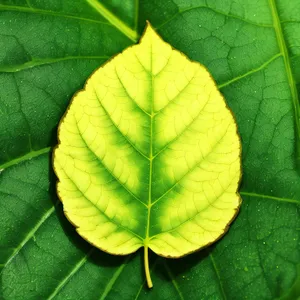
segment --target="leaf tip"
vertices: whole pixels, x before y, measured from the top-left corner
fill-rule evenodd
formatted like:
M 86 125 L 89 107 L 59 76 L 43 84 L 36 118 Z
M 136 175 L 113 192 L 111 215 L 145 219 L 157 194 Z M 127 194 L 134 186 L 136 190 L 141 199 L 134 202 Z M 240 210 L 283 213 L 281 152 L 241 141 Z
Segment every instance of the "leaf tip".
M 146 26 L 144 32 L 144 36 L 151 34 L 156 34 L 154 27 L 152 25 L 149 20 L 146 20 Z

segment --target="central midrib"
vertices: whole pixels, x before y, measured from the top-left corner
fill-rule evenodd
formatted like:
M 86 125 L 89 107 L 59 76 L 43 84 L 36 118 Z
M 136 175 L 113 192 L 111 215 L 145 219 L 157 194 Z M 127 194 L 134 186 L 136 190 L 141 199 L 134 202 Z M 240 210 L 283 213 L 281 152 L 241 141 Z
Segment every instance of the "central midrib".
M 153 162 L 153 126 L 154 110 L 153 87 L 154 83 L 152 55 L 153 55 L 152 46 L 152 41 L 151 39 L 150 56 L 150 71 L 149 73 L 151 77 L 150 98 L 150 132 L 149 155 L 149 172 L 148 193 L 147 216 L 147 222 L 145 234 L 144 245 L 144 264 L 145 272 L 147 283 L 149 288 L 152 288 L 153 286 L 150 273 L 148 253 L 149 240 L 150 218 L 151 213 L 152 195 L 152 184 Z
M 149 240 L 150 220 L 151 211 L 152 197 L 152 184 L 153 162 L 153 158 L 154 160 L 153 153 L 153 127 L 154 109 L 153 92 L 154 78 L 153 74 L 152 53 L 152 47 L 151 47 L 150 51 L 151 62 L 150 64 L 151 68 L 150 72 L 151 76 L 150 101 L 150 134 L 149 155 L 149 172 L 148 193 L 148 202 L 147 223 L 144 244 L 145 247 L 148 247 Z

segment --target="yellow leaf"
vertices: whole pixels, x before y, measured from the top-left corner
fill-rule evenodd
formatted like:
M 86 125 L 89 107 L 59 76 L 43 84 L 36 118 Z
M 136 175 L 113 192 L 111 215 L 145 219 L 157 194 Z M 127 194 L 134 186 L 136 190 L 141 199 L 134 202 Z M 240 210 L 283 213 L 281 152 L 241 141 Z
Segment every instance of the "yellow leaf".
M 101 67 L 89 78 L 84 89 L 75 95 L 59 127 L 59 144 L 54 153 L 54 168 L 59 180 L 57 187 L 58 195 L 63 203 L 65 215 L 75 226 L 81 236 L 95 246 L 111 254 L 122 255 L 129 254 L 144 246 L 145 268 L 148 286 L 152 287 L 148 259 L 148 248 L 161 256 L 174 258 L 186 255 L 212 243 L 222 236 L 237 213 L 241 201 L 237 191 L 241 174 L 240 141 L 234 119 L 214 81 L 204 66 L 190 60 L 161 39 L 149 24 L 139 44 L 128 48 Z

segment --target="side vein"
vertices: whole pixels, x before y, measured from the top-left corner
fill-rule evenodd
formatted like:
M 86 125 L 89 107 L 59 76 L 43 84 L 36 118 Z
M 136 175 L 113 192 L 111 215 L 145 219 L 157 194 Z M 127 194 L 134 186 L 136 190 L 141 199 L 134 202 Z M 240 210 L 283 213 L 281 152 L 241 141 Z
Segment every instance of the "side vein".
M 136 31 L 132 29 L 120 19 L 115 15 L 110 12 L 103 4 L 95 0 L 86 0 L 87 3 L 92 7 L 115 27 L 132 41 L 135 42 L 137 41 L 138 35 Z
M 47 147 L 36 151 L 32 151 L 24 155 L 7 162 L 1 165 L 0 166 L 0 171 L 2 171 L 10 167 L 23 162 L 39 156 L 50 152 L 51 148 L 52 147 Z
M 154 205 L 166 195 L 174 189 L 179 183 L 179 182 L 196 169 L 201 163 L 202 162 L 208 157 L 223 139 L 225 136 L 227 132 L 227 127 L 226 130 L 224 134 L 221 138 L 220 140 L 216 141 L 216 142 L 212 147 L 210 151 L 208 152 L 207 156 L 204 157 L 191 168 L 178 180 L 163 194 L 151 204 L 152 206 Z
M 6 267 L 14 258 L 19 252 L 34 235 L 40 227 L 52 214 L 55 210 L 55 207 L 53 206 L 42 216 L 40 220 L 28 233 L 22 241 L 15 249 L 14 251 L 5 264 Z
M 272 196 L 266 195 L 250 192 L 245 192 L 241 191 L 240 194 L 243 195 L 251 197 L 256 197 L 268 199 L 277 201 L 291 203 L 295 204 L 300 205 L 300 201 L 299 201 L 295 199 L 284 198 Z
M 130 233 L 134 236 L 138 238 L 139 240 L 143 240 L 142 237 L 137 234 L 130 229 L 126 227 L 122 226 L 122 225 L 115 221 L 106 214 L 93 202 L 88 198 L 86 196 L 83 192 L 74 181 L 66 172 L 65 175 L 69 178 L 72 183 L 86 200 L 93 206 L 109 221 L 114 224 L 118 227 L 121 228 Z M 105 251 L 101 249 L 102 248 L 99 248 L 103 251 Z
M 165 145 L 156 153 L 155 152 L 154 158 L 155 158 L 160 154 L 165 151 L 165 150 L 182 136 L 186 131 L 190 129 L 193 124 L 198 118 L 206 107 L 210 100 L 210 98 L 209 98 L 202 108 L 201 108 L 196 117 L 193 118 L 191 122 L 187 125 L 185 127 L 178 135 L 171 140 Z
M 190 85 L 190 84 L 196 76 L 196 71 L 195 73 L 189 81 L 188 79 L 188 81 L 184 87 L 180 90 L 176 96 L 169 100 L 169 101 L 164 107 L 157 111 L 155 111 L 155 115 L 157 115 L 161 113 L 164 113 L 162 112 L 170 106 L 170 104 L 171 104 L 181 96 Z
M 98 160 L 107 172 L 111 175 L 113 179 L 119 183 L 124 189 L 130 195 L 136 200 L 145 206 L 146 206 L 140 199 L 127 188 L 127 186 L 122 183 L 119 178 L 115 176 L 111 170 L 104 164 L 102 160 L 99 159 L 89 146 L 85 139 L 84 139 L 82 134 L 78 127 L 78 124 L 76 123 L 78 131 L 79 134 L 88 151 Z
M 181 300 L 184 300 L 184 298 L 180 290 L 175 278 L 174 277 L 174 276 L 165 259 L 164 262 L 164 266 L 172 282 L 174 287 L 178 294 L 178 295 Z
M 117 125 L 112 118 L 112 117 L 108 112 L 99 98 L 96 92 L 95 93 L 95 94 L 100 105 L 103 109 L 107 116 L 110 120 L 112 124 L 127 142 L 131 145 L 133 149 L 141 155 L 148 160 L 150 159 L 143 153 L 131 142 L 127 136 L 122 133 L 120 129 Z
M 203 209 L 197 211 L 197 212 L 194 216 L 190 217 L 181 223 L 168 230 L 164 231 L 161 232 L 151 236 L 150 240 L 154 239 L 155 238 L 161 234 L 167 233 L 171 233 L 175 231 L 178 228 L 183 225 L 187 223 L 191 220 L 193 219 L 204 211 L 210 206 L 214 206 L 214 202 L 218 200 L 223 195 L 221 194 L 219 195 L 218 195 L 216 199 L 212 202 L 211 202 L 206 206 L 202 208 Z M 165 241 L 168 245 L 172 247 L 173 249 L 178 250 L 173 246 Z M 224 191 L 227 190 L 228 187 L 227 186 L 224 190 Z M 183 235 L 179 235 L 183 238 L 184 238 Z M 198 224 L 199 228 L 200 226 L 203 230 L 203 228 Z M 228 186 L 230 185 L 232 181 L 231 181 L 229 185 Z M 186 238 L 185 239 L 188 241 Z M 189 242 L 191 243 L 190 240 Z
M 221 279 L 220 274 L 215 262 L 213 255 L 210 252 L 209 256 L 211 261 L 216 274 L 218 278 L 221 292 L 224 300 L 226 300 L 227 299 Z
M 291 66 L 287 47 L 285 39 L 283 33 L 282 25 L 279 16 L 278 11 L 275 0 L 269 0 L 269 4 L 271 9 L 273 19 L 273 23 L 278 43 L 279 48 L 283 56 L 289 85 L 290 87 L 291 93 L 294 109 L 296 129 L 297 139 L 297 159 L 300 159 L 300 134 L 299 111 L 299 102 L 297 88 L 294 79 Z
M 128 98 L 130 98 L 132 102 L 133 102 L 135 106 L 145 114 L 150 117 L 151 117 L 151 115 L 141 107 L 138 104 L 133 97 L 129 94 L 128 90 L 123 82 L 123 81 L 119 75 L 117 71 L 117 69 L 115 69 L 115 72 L 118 79 Z
M 66 284 L 74 275 L 86 262 L 88 258 L 92 253 L 95 249 L 96 248 L 92 248 L 83 258 L 79 260 L 71 271 L 60 283 L 50 295 L 47 299 L 48 300 L 49 300 L 53 299 Z
M 110 57 L 108 56 L 65 56 L 67 57 L 52 58 L 38 59 L 34 59 L 30 61 L 23 63 L 24 64 L 15 65 L 0 67 L 0 72 L 8 73 L 12 73 L 32 68 L 38 66 L 56 63 L 58 62 L 70 60 L 91 59 L 107 59 Z
M 267 61 L 257 68 L 255 69 L 253 69 L 247 72 L 232 79 L 228 81 L 218 85 L 218 88 L 221 89 L 231 84 L 248 76 L 255 73 L 260 71 L 264 69 L 272 62 L 282 55 L 280 52 L 272 57 Z
M 108 26 L 113 26 L 109 23 L 103 22 L 100 21 L 87 18 L 80 17 L 75 15 L 69 15 L 62 13 L 54 11 L 40 9 L 28 7 L 15 6 L 11 5 L 6 5 L 0 4 L 0 11 L 15 11 L 27 13 L 36 14 L 47 15 L 64 18 L 77 19 L 77 20 L 100 24 Z
M 127 263 L 131 257 L 131 255 L 129 255 L 124 261 L 123 263 L 116 271 L 106 286 L 106 287 L 100 298 L 100 300 L 105 300 L 107 295 L 108 295 L 116 281 L 121 274 L 127 264 Z
M 162 27 L 178 16 L 186 12 L 197 9 L 206 9 L 214 12 L 217 14 L 222 15 L 228 18 L 231 18 L 236 19 L 255 26 L 262 27 L 266 27 L 268 28 L 273 27 L 272 24 L 266 24 L 258 23 L 248 20 L 236 15 L 228 14 L 219 10 L 212 8 L 208 6 L 201 5 L 199 6 L 194 6 L 183 9 L 180 10 L 170 18 L 164 22 L 159 25 L 159 26 L 155 28 L 158 29 Z

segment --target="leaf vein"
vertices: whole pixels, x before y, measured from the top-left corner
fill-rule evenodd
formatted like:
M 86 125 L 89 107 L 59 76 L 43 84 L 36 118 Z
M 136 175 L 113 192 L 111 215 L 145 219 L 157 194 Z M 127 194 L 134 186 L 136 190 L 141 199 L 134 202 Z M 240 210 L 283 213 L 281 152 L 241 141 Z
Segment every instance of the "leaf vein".
M 57 17 L 66 18 L 77 19 L 77 20 L 89 22 L 96 23 L 108 26 L 113 26 L 109 23 L 105 22 L 102 21 L 85 18 L 74 15 L 70 15 L 57 12 L 48 10 L 44 10 L 35 8 L 24 7 L 18 6 L 6 5 L 0 4 L 0 11 L 17 11 L 27 13 L 38 14 L 49 15 Z
M 103 4 L 95 0 L 84 0 L 92 7 L 103 17 L 111 24 L 126 36 L 130 39 L 135 42 L 137 41 L 138 35 L 136 31 L 132 29 L 127 25 L 120 19 L 115 15 L 108 10 Z
M 272 24 L 269 24 L 257 23 L 250 20 L 245 19 L 237 15 L 229 14 L 226 13 L 221 11 L 207 6 L 202 5 L 198 6 L 190 7 L 180 10 L 177 10 L 179 11 L 167 20 L 162 23 L 158 26 L 155 28 L 158 29 L 162 27 L 174 19 L 178 16 L 179 16 L 186 12 L 197 9 L 206 9 L 214 12 L 220 15 L 222 15 L 226 17 L 236 19 L 255 26 L 262 27 L 270 28 L 273 27 Z
M 240 194 L 243 195 L 253 197 L 257 197 L 264 198 L 277 201 L 291 203 L 295 204 L 300 205 L 300 201 L 296 200 L 297 199 L 284 198 L 273 196 L 261 194 L 250 192 L 245 192 L 241 191 Z
M 208 99 L 206 103 L 204 105 L 200 110 L 196 117 L 192 119 L 192 120 L 178 135 L 169 142 L 161 149 L 154 155 L 154 159 L 155 158 L 160 154 L 167 148 L 176 141 L 188 130 L 189 130 L 192 125 L 198 118 L 201 114 L 210 100 L 209 96 Z
M 187 84 L 180 90 L 176 96 L 169 100 L 169 101 L 166 106 L 165 106 L 161 109 L 155 112 L 155 116 L 156 116 L 161 113 L 163 113 L 164 110 L 177 99 L 181 96 L 184 91 L 190 86 L 190 84 L 195 77 L 196 73 L 197 72 L 195 72 L 192 77 L 188 80 Z
M 78 126 L 77 121 L 76 123 L 78 130 L 78 132 L 84 143 L 89 152 L 90 152 L 105 169 L 120 185 L 125 190 L 136 200 L 138 201 L 145 206 L 146 206 L 146 204 L 142 202 L 139 198 L 128 189 L 126 185 L 122 183 L 118 177 L 106 166 L 102 160 L 100 160 L 98 156 L 93 152 L 84 138 Z
M 34 59 L 30 61 L 23 63 L 24 64 L 15 65 L 0 67 L 0 72 L 7 73 L 12 73 L 17 72 L 28 69 L 38 66 L 51 64 L 63 61 L 71 60 L 92 59 L 90 60 L 97 59 L 107 59 L 110 57 L 108 56 L 65 56 L 67 57 L 54 58 Z
M 227 132 L 227 130 L 226 128 L 224 135 L 219 139 L 221 140 L 217 140 L 215 144 L 213 145 L 211 149 L 205 157 L 201 157 L 203 158 L 198 162 L 190 169 L 177 181 L 161 196 L 152 203 L 152 207 L 154 205 L 171 191 L 175 188 L 174 187 L 178 185 L 182 180 L 183 179 L 196 169 L 206 158 L 206 157 L 210 155 L 211 153 L 218 145 L 223 139 L 225 136 Z
M 102 103 L 98 96 L 96 92 L 95 93 L 95 94 L 100 105 L 103 109 L 107 116 L 111 122 L 112 124 L 122 136 L 131 146 L 133 149 L 141 155 L 148 160 L 149 160 L 149 157 L 148 157 L 135 146 L 126 135 L 123 134 L 117 125 L 114 121 L 112 117 L 108 112 L 107 110 Z
M 87 197 L 74 181 L 72 178 L 65 173 L 68 177 L 70 180 L 85 199 L 93 206 L 112 223 L 116 225 L 118 227 L 123 229 L 128 232 L 129 232 L 138 238 L 138 239 L 143 240 L 143 238 L 134 232 L 130 229 L 126 227 L 123 226 L 115 221 L 106 214 L 94 203 Z
M 288 51 L 285 39 L 283 33 L 283 31 L 278 12 L 277 6 L 275 0 L 269 0 L 269 3 L 273 19 L 273 23 L 279 48 L 283 56 L 284 60 L 287 77 L 290 88 L 294 109 L 295 120 L 297 137 L 297 158 L 300 159 L 300 130 L 299 109 L 300 111 L 299 104 L 298 93 L 297 89 L 293 75 Z
M 180 290 L 177 282 L 173 274 L 166 261 L 164 259 L 164 266 L 170 278 L 175 289 L 178 294 L 179 298 L 182 300 L 184 300 L 184 297 Z
M 59 284 L 50 295 L 47 299 L 48 300 L 50 300 L 54 298 L 67 283 L 79 270 L 86 262 L 88 258 L 92 253 L 95 249 L 96 248 L 91 248 L 85 256 L 84 254 L 84 257 L 78 261 L 72 269 L 70 273 L 67 274 L 67 275 Z
M 224 300 L 228 299 L 227 298 L 226 294 L 225 293 L 224 287 L 222 283 L 220 273 L 218 269 L 214 258 L 212 254 L 213 253 L 209 253 L 209 256 L 213 266 L 213 268 L 216 274 L 218 279 L 221 292 Z
M 138 109 L 139 109 L 145 114 L 150 117 L 151 117 L 151 115 L 141 107 L 138 104 L 133 97 L 129 94 L 128 90 L 125 86 L 121 78 L 118 73 L 116 68 L 115 67 L 115 72 L 118 78 L 118 79 L 122 86 L 126 94 L 131 100 Z
M 47 147 L 36 151 L 32 151 L 27 153 L 24 155 L 11 160 L 11 161 L 6 162 L 1 165 L 0 166 L 0 172 L 10 167 L 18 164 L 31 159 L 42 155 L 46 153 L 49 153 L 51 149 L 51 147 Z
M 271 63 L 279 57 L 283 55 L 280 52 L 272 57 L 267 61 L 257 68 L 251 70 L 230 80 L 226 82 L 222 83 L 218 85 L 218 88 L 221 89 L 233 83 L 251 75 L 264 69 Z
M 111 290 L 113 286 L 123 271 L 126 266 L 128 261 L 131 259 L 131 255 L 129 255 L 124 261 L 122 264 L 115 272 L 106 286 L 103 293 L 102 294 L 100 298 L 100 300 L 105 300 L 107 296 Z
M 5 262 L 5 267 L 9 264 L 20 251 L 35 234 L 38 230 L 43 224 L 52 214 L 55 210 L 55 207 L 53 206 L 48 210 L 47 210 L 40 220 L 27 234 L 20 244 L 16 247 L 14 251 L 8 259 L 6 263 Z

